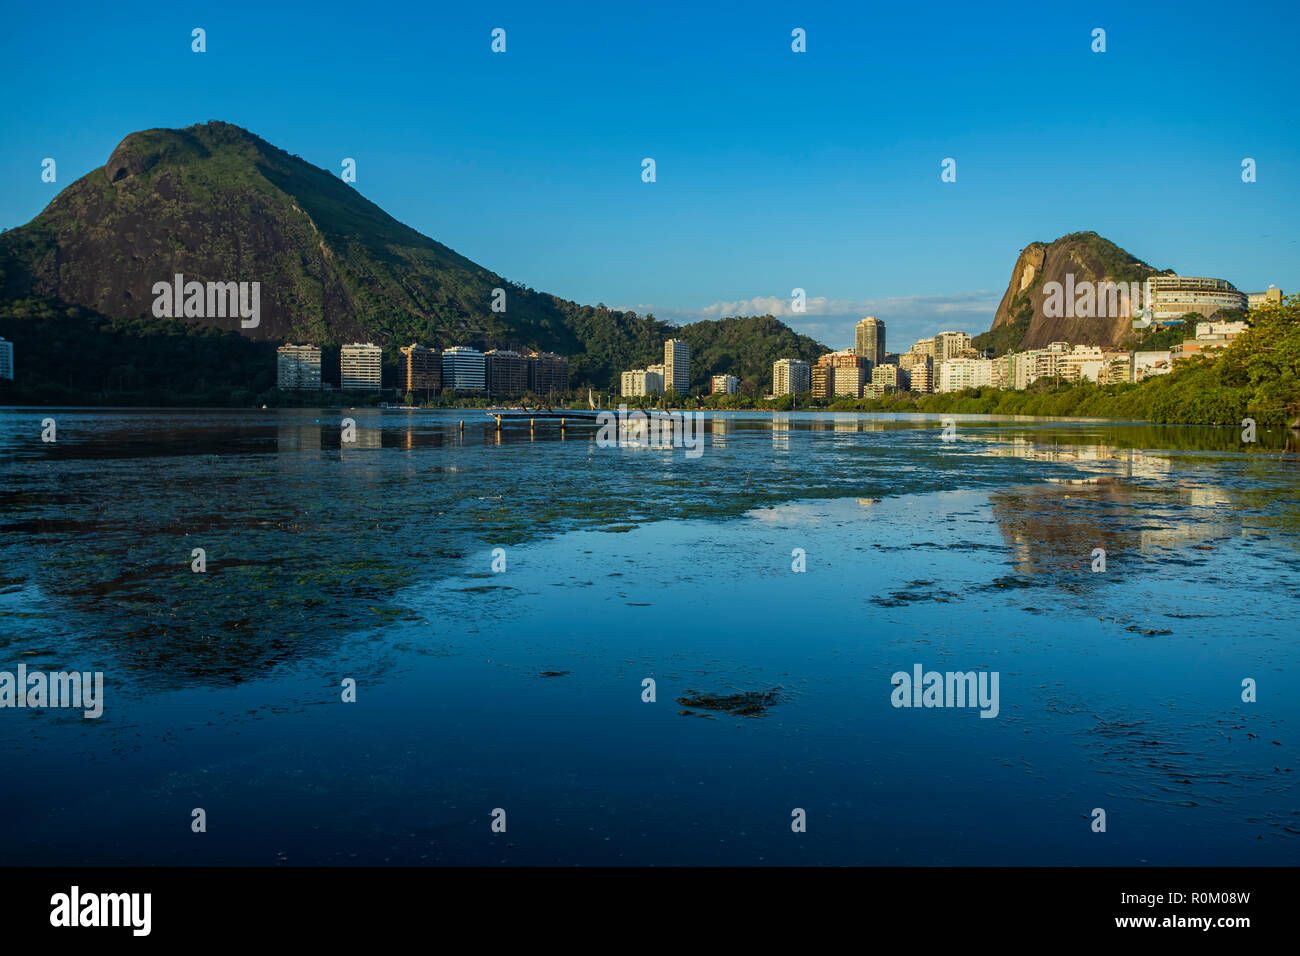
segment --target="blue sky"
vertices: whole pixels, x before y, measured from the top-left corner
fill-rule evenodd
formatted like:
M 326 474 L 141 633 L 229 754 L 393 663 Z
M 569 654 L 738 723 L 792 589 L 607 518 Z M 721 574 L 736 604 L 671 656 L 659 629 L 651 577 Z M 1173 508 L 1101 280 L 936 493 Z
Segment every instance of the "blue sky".
M 34 218 L 59 189 L 103 163 L 128 131 L 225 119 L 334 173 L 355 157 L 358 189 L 396 217 L 512 280 L 582 302 L 632 308 L 676 320 L 771 311 L 834 348 L 849 344 L 854 320 L 870 312 L 887 322 L 891 350 L 943 328 L 987 329 L 1021 247 L 1091 228 L 1157 267 L 1226 278 L 1247 291 L 1300 284 L 1300 135 L 1294 45 L 1300 18 L 1294 3 L 998 5 L 929 3 L 891 4 L 332 3 L 97 4 L 9 5 L 0 42 L 7 84 L 0 121 L 0 225 L 13 228 Z M 808 292 L 808 314 L 788 313 L 794 287 Z M 190 52 L 193 27 L 207 30 L 207 53 Z M 39 179 L 44 157 L 57 159 L 58 183 Z M 807 53 L 791 52 L 791 29 L 807 31 Z M 1257 160 L 1258 182 L 1240 181 L 1244 157 Z M 939 181 L 945 157 L 957 159 L 957 182 Z M 495 27 L 506 29 L 506 54 L 489 50 Z M 657 161 L 657 182 L 640 181 L 644 157 Z M 1106 53 L 1089 49 L 1097 27 L 1106 29 Z

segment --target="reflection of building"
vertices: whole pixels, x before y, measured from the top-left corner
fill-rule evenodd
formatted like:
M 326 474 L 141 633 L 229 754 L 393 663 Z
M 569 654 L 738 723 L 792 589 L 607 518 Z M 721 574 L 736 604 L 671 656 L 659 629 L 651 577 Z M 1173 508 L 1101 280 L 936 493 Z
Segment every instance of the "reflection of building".
M 681 396 L 689 394 L 690 388 L 690 345 L 684 341 L 677 339 L 668 339 L 664 346 L 664 391 L 672 387 L 676 395 Z
M 7 341 L 2 337 L 0 337 L 0 378 L 6 378 L 11 380 L 15 379 L 13 343 Z M 319 370 L 319 358 L 316 364 Z
M 277 389 L 321 389 L 321 352 L 319 348 L 311 345 L 300 345 L 286 344 L 277 349 Z
M 493 349 L 484 354 L 485 386 L 490 396 L 522 396 L 528 389 L 528 359 L 514 351 Z
M 854 352 L 874 365 L 883 363 L 886 354 L 885 325 L 882 321 L 872 316 L 867 316 L 856 324 Z
M 437 350 L 414 344 L 400 348 L 401 358 L 398 374 L 397 385 L 400 392 L 432 392 L 440 389 L 442 378 L 441 355 Z
M 1156 275 L 1149 278 L 1151 297 L 1151 319 L 1157 323 L 1169 323 L 1181 321 L 1184 315 L 1195 312 L 1209 319 L 1218 311 L 1229 308 L 1245 310 L 1248 306 L 1248 298 L 1230 283 L 1221 279 L 1183 276 L 1162 276 Z
M 482 392 L 486 390 L 486 367 L 484 354 L 473 348 L 462 346 L 455 346 L 442 351 L 442 376 L 443 388 L 467 392 Z
M 342 389 L 369 390 L 378 390 L 381 385 L 381 368 L 382 350 L 380 346 L 364 343 L 351 343 L 342 346 L 340 359 L 341 373 L 340 385 Z
M 777 396 L 789 394 L 800 394 L 809 392 L 811 388 L 811 377 L 808 363 L 798 359 L 781 359 L 773 364 L 773 393 Z
M 320 451 L 322 446 L 321 437 L 321 426 L 317 424 L 306 424 L 300 425 L 287 422 L 277 425 L 277 449 L 279 453 L 307 451 Z

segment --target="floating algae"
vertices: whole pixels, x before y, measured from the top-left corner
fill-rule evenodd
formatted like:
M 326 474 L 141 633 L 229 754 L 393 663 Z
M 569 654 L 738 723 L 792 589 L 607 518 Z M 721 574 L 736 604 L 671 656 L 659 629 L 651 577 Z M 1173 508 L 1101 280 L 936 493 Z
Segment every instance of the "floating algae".
M 767 707 L 779 702 L 780 698 L 776 689 L 765 691 L 749 691 L 733 694 L 712 694 L 690 691 L 685 695 L 677 698 L 677 702 L 685 707 L 726 712 L 738 716 L 760 716 L 765 712 Z

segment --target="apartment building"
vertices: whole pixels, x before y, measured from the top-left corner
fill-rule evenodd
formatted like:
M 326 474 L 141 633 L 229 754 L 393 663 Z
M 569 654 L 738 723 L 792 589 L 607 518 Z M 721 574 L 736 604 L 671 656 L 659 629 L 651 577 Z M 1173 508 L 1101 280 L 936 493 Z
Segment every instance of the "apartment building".
M 380 390 L 381 384 L 382 350 L 380 346 L 367 343 L 350 343 L 342 346 L 340 357 L 340 387 L 345 390 Z

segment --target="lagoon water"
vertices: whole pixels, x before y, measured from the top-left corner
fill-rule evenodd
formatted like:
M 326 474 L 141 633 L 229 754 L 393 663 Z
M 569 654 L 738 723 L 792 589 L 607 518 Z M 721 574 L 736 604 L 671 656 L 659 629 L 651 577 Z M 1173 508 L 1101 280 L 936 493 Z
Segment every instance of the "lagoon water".
M 0 708 L 0 812 L 7 823 L 0 861 L 9 864 L 710 864 L 1300 864 L 1300 648 L 1300 460 L 1293 435 L 1274 430 L 1245 446 L 1238 430 L 957 416 L 956 440 L 944 442 L 937 416 L 733 413 L 706 421 L 704 450 L 598 447 L 592 427 L 514 426 L 500 433 L 478 412 L 356 410 L 357 442 L 340 443 L 339 411 L 13 410 L 0 410 L 0 671 L 104 671 L 104 716 L 90 721 L 78 710 Z M 999 673 L 999 709 L 893 707 L 891 674 L 924 670 Z M 699 707 L 701 696 L 740 694 L 761 704 L 744 714 Z M 206 811 L 207 833 L 191 832 L 192 809 Z M 44 417 L 56 419 L 57 442 L 41 442 Z M 356 703 L 340 700 L 344 678 L 356 680 Z M 192 549 L 205 549 L 206 572 L 191 571 Z M 794 809 L 806 811 L 807 832 L 792 832 Z M 1106 810 L 1106 832 L 1092 831 L 1093 809 Z M 506 833 L 492 832 L 494 809 L 506 811 Z M 1255 681 L 1257 701 L 1243 702 L 1243 680 Z M 642 701 L 644 679 L 654 679 L 656 701 Z

